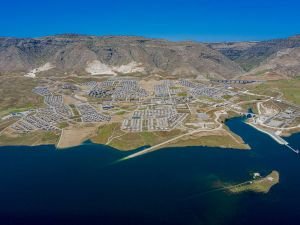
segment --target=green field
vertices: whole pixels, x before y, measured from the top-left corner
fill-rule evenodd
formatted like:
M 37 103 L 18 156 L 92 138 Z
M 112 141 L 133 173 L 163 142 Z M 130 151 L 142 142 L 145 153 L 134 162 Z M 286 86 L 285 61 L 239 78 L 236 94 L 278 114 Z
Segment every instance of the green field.
M 282 93 L 285 100 L 295 103 L 300 105 L 300 78 L 295 78 L 297 79 L 282 80 L 272 81 L 268 81 L 261 84 L 260 84 L 252 89 L 253 92 L 260 94 L 270 95 L 272 91 L 274 96 L 275 93 L 275 96 L 279 94 L 278 91 Z

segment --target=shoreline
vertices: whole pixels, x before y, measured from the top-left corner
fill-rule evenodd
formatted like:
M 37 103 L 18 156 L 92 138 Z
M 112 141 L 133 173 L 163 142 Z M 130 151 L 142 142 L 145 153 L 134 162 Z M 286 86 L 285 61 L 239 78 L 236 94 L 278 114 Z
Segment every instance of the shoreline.
M 152 148 L 152 146 L 146 145 L 140 146 L 136 148 L 128 150 L 126 150 L 118 149 L 109 145 L 98 143 L 93 142 L 91 139 L 88 139 L 79 144 L 67 147 L 58 147 L 57 144 L 46 144 L 48 143 L 43 144 L 39 144 L 27 145 L 22 144 L 18 145 L 19 144 L 9 145 L 0 145 L 0 148 L 11 147 L 31 147 L 48 146 L 52 146 L 56 149 L 55 150 L 61 151 L 59 150 L 65 150 L 78 147 L 79 146 L 83 146 L 87 142 L 90 144 L 99 146 L 104 146 L 109 147 L 118 151 L 123 152 L 132 152 L 138 150 L 145 150 L 149 148 Z M 177 145 L 179 146 L 175 146 L 171 145 L 173 146 L 167 146 L 160 148 L 156 148 L 156 150 L 168 148 L 176 148 L 195 147 L 199 147 L 216 148 L 232 150 L 251 150 L 251 148 L 247 148 L 243 149 L 229 147 L 221 146 L 196 145 L 191 145 L 183 146 Z M 145 149 L 142 148 L 146 147 L 145 148 Z
M 78 144 L 70 146 L 59 147 L 57 143 L 56 144 L 52 143 L 48 143 L 42 144 L 44 143 L 39 143 L 31 145 L 17 144 L 9 145 L 11 144 L 5 145 L 0 145 L 0 148 L 8 147 L 27 146 L 32 147 L 43 146 L 47 146 L 51 145 L 52 146 L 57 150 L 65 150 L 78 147 L 79 146 L 84 145 L 86 141 L 87 142 L 91 143 L 93 145 L 101 145 L 109 147 L 118 151 L 125 152 L 132 152 L 138 149 L 139 149 L 143 151 L 148 150 L 153 148 L 155 146 L 144 145 L 139 146 L 135 148 L 129 150 L 119 149 L 109 145 L 98 143 L 95 142 L 90 139 L 87 139 Z M 172 146 L 165 145 L 161 143 L 154 149 L 156 150 L 168 148 L 172 148 L 191 147 L 205 147 L 214 148 L 239 150 L 246 150 L 251 149 L 251 147 L 247 148 L 240 148 L 230 147 L 219 145 L 188 145 L 182 146 L 180 145 L 176 146 L 172 145 Z M 260 128 L 249 122 L 243 121 L 243 122 L 252 127 L 258 131 L 266 134 L 278 143 L 278 144 L 283 145 L 288 145 L 288 142 L 275 134 L 271 133 Z M 296 134 L 300 132 L 298 132 L 296 133 L 291 134 L 291 136 Z M 143 147 L 147 147 L 144 150 Z M 162 145 L 162 147 L 158 146 Z
M 278 144 L 283 145 L 288 145 L 289 143 L 281 137 L 272 132 L 264 130 L 261 128 L 260 128 L 249 122 L 244 122 L 247 124 L 257 130 L 261 132 L 266 134 L 278 143 Z

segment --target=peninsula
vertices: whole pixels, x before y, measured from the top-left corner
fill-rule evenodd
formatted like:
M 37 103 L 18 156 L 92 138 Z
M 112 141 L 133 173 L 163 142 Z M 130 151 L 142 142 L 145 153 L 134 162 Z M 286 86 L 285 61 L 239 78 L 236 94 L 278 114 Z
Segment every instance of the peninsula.
M 228 188 L 229 192 L 234 193 L 238 193 L 250 191 L 252 192 L 263 193 L 268 193 L 273 186 L 279 183 L 279 173 L 276 171 L 272 171 L 270 174 L 264 177 L 259 177 L 253 180 L 249 181 L 236 185 L 232 186 Z

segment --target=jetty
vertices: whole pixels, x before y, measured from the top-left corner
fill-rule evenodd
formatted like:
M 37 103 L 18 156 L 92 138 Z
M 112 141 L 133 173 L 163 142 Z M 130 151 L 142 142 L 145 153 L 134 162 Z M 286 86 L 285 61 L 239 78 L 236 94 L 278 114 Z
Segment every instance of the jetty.
M 288 145 L 288 142 L 278 135 L 273 132 L 266 130 L 263 129 L 258 127 L 251 123 L 247 122 L 246 123 L 259 131 L 264 133 L 268 135 L 272 138 L 278 143 L 282 145 Z
M 278 143 L 282 145 L 284 145 L 297 154 L 299 154 L 299 150 L 297 149 L 295 149 L 289 145 L 289 143 L 284 139 L 278 135 L 271 131 L 265 130 L 254 125 L 254 124 L 247 122 L 246 123 L 259 131 L 264 133 L 268 135 L 272 138 Z
M 297 149 L 295 149 L 287 144 L 286 146 L 291 150 L 297 154 L 299 154 L 299 150 Z

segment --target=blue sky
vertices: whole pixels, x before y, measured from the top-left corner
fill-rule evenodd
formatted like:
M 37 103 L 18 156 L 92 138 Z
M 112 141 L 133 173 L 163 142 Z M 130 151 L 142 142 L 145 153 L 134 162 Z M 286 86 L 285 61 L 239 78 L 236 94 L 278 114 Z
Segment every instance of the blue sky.
M 138 0 L 113 0 L 109 1 L 97 0 L 74 1 L 44 0 L 18 0 L 10 1 L 2 0 L 0 14 L 0 36 L 35 37 L 63 33 L 75 33 L 101 35 L 137 35 L 178 40 L 218 41 L 259 40 L 288 36 L 300 33 L 300 0 L 287 0 L 283 1 L 275 0 L 179 0 L 154 0 L 150 1 Z

